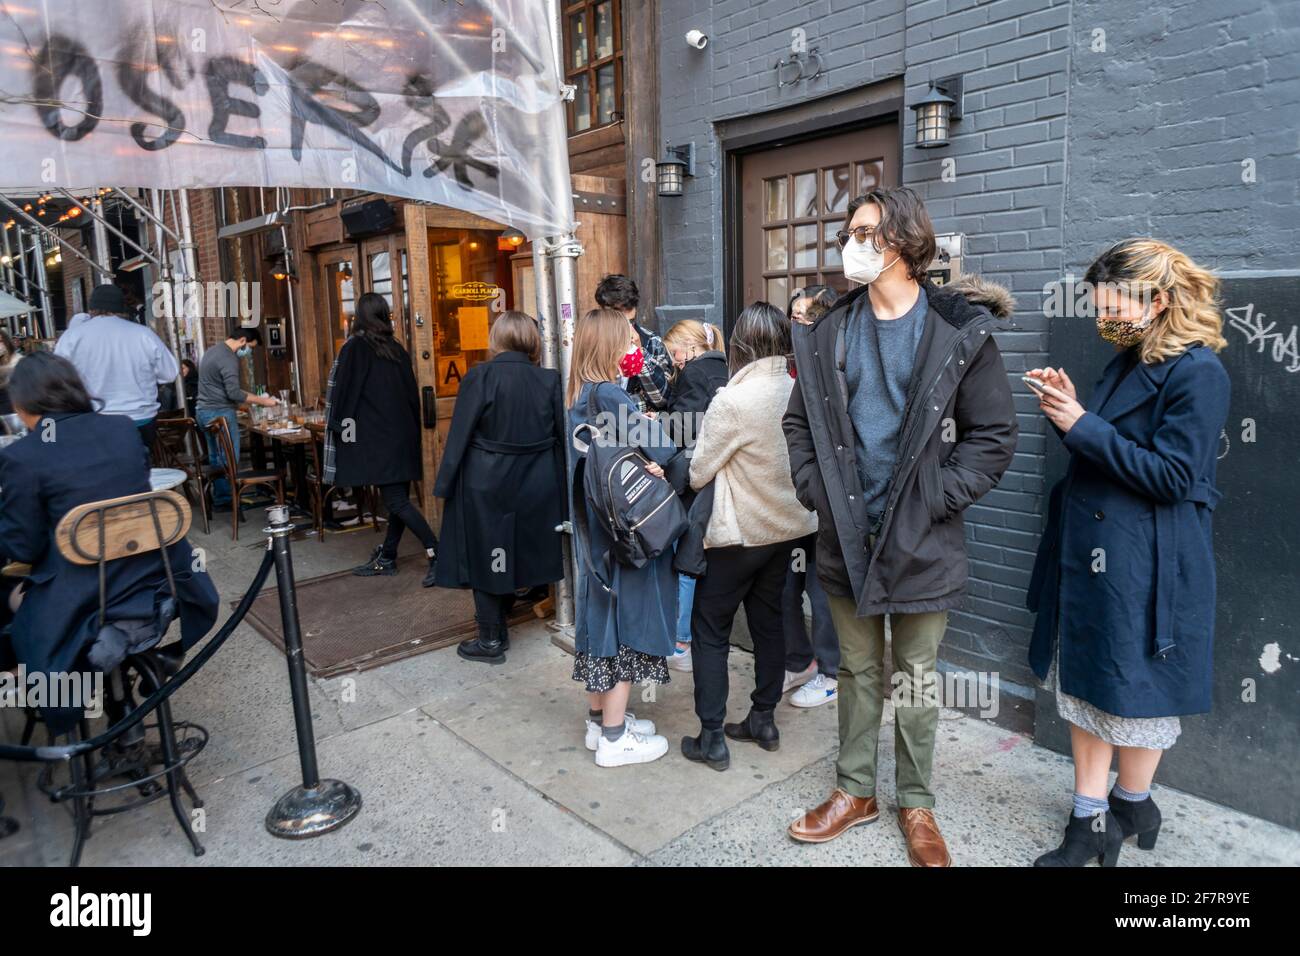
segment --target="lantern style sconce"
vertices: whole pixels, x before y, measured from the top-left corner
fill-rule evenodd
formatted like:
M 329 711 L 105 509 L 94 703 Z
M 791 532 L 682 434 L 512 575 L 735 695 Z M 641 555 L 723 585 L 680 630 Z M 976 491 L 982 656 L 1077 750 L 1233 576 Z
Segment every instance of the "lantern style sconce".
M 695 173 L 695 154 L 693 142 L 681 146 L 666 146 L 665 159 L 656 164 L 657 194 L 661 197 L 682 196 L 685 176 L 693 177 Z
M 946 146 L 949 142 L 950 123 L 961 118 L 962 76 L 953 76 L 931 81 L 929 89 L 925 96 L 911 107 L 916 113 L 916 134 L 915 145 L 919 148 L 933 148 Z
M 512 227 L 505 230 L 499 235 L 498 248 L 500 250 L 503 244 L 508 250 L 512 251 L 517 249 L 527 241 L 527 237 L 518 229 Z

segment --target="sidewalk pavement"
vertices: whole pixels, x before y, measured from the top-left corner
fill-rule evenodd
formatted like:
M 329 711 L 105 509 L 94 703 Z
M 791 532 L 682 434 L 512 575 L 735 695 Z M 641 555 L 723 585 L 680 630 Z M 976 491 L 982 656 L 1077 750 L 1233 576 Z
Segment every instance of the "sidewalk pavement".
M 732 769 L 720 774 L 680 755 L 680 736 L 696 733 L 690 674 L 678 674 L 655 694 L 634 688 L 632 711 L 653 720 L 670 741 L 670 754 L 651 765 L 598 769 L 583 744 L 585 697 L 570 676 L 571 658 L 552 643 L 549 622 L 534 622 L 512 631 L 509 663 L 495 667 L 460 660 L 452 646 L 362 673 L 309 683 L 322 776 L 344 779 L 362 791 L 364 809 L 345 829 L 313 840 L 290 842 L 268 836 L 262 821 L 277 797 L 300 781 L 284 656 L 245 624 L 204 670 L 175 696 L 176 715 L 206 725 L 213 738 L 189 774 L 206 805 L 197 818 L 207 855 L 193 857 L 165 799 L 139 812 L 96 819 L 82 865 L 195 866 L 449 864 L 478 865 L 907 865 L 904 841 L 894 817 L 892 724 L 881 729 L 880 820 L 821 846 L 795 844 L 783 834 L 788 822 L 822 800 L 834 784 L 835 706 L 800 711 L 783 702 L 776 713 L 783 741 L 775 754 L 732 742 Z M 1073 781 L 1070 761 L 988 721 L 944 710 L 935 761 L 936 814 L 957 865 L 1026 865 L 1059 842 Z M 1178 791 L 1156 787 L 1165 823 L 1154 853 L 1126 844 L 1119 865 L 1300 865 L 1300 834 Z M 34 787 L 37 765 L 0 764 L 0 792 L 23 829 L 0 843 L 0 866 L 65 865 L 72 847 L 69 808 L 53 805 Z M 230 543 L 228 525 L 219 521 L 210 535 L 194 532 L 227 608 L 246 588 L 261 554 L 260 515 L 250 512 L 242 542 Z M 361 563 L 376 541 L 369 530 L 293 542 L 298 581 Z M 732 654 L 731 714 L 744 716 L 752 683 L 752 658 L 738 650 Z M 418 588 L 423 556 L 408 540 L 401 572 Z M 22 717 L 0 709 L 0 738 L 16 741 Z

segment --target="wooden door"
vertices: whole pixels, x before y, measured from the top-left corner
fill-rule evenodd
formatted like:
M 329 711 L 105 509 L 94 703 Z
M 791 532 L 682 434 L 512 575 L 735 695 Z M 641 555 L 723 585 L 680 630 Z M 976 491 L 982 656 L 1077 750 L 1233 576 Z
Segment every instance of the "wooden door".
M 848 201 L 877 185 L 898 185 L 901 171 L 898 126 L 893 122 L 753 153 L 741 157 L 742 216 L 741 233 L 743 306 L 762 299 L 786 312 L 793 291 L 811 284 L 827 284 L 843 293 L 850 285 L 843 275 L 835 233 L 843 227 Z

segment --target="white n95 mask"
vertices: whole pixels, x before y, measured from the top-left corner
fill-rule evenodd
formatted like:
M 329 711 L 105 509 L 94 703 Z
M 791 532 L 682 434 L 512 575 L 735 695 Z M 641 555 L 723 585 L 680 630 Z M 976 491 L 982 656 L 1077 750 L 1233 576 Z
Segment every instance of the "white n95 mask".
M 844 275 L 853 282 L 868 284 L 875 280 L 887 267 L 884 261 L 884 254 L 876 249 L 871 241 L 860 243 L 851 237 L 841 251 Z M 891 266 L 897 261 L 897 257 L 887 265 Z

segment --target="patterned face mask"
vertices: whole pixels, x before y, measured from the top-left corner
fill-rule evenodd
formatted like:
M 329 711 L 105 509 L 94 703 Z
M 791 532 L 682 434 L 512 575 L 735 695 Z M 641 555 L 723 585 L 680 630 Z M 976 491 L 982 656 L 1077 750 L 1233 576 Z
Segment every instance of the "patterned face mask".
M 1096 324 L 1099 335 L 1104 340 L 1122 348 L 1129 348 L 1139 343 L 1150 329 L 1151 319 L 1148 313 L 1144 313 L 1143 319 L 1138 322 L 1132 322 L 1120 319 L 1106 319 L 1099 316 L 1096 320 Z

